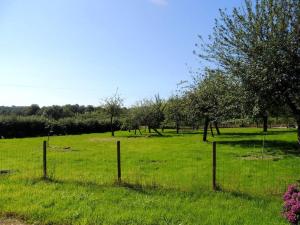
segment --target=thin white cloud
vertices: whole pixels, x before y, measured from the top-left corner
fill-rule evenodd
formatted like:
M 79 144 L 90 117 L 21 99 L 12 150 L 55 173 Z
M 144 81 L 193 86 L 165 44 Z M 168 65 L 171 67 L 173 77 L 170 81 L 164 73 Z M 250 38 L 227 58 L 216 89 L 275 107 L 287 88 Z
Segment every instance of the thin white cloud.
M 168 4 L 168 0 L 150 0 L 150 2 L 156 5 L 161 6 L 167 6 Z

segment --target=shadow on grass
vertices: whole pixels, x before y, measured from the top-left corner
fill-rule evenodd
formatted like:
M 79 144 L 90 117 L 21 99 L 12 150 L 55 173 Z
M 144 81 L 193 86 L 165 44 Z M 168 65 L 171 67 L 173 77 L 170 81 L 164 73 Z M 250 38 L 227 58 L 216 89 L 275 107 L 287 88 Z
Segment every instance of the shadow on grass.
M 178 189 L 172 188 L 168 188 L 161 186 L 160 185 L 156 183 L 146 184 L 136 183 L 132 183 L 125 181 L 120 181 L 116 180 L 112 182 L 109 182 L 99 183 L 91 181 L 69 180 L 65 180 L 53 178 L 37 178 L 35 179 L 30 180 L 30 184 L 37 184 L 41 182 L 52 184 L 67 185 L 72 185 L 89 188 L 96 189 L 98 189 L 120 187 L 126 188 L 137 192 L 146 194 L 150 191 L 160 191 L 158 190 L 167 191 L 175 191 Z
M 224 131 L 223 133 L 221 129 L 221 136 L 227 138 L 247 137 L 252 136 L 256 136 L 260 135 L 263 136 L 264 134 L 264 132 L 263 131 L 251 132 L 226 132 L 226 129 L 225 132 Z M 266 136 L 273 135 L 281 135 L 285 134 L 294 133 L 296 134 L 297 131 L 295 129 L 291 130 L 290 129 L 288 130 L 272 130 L 267 132 Z M 228 136 L 230 137 L 227 137 Z
M 196 130 L 192 131 L 194 130 L 186 131 L 179 131 L 178 135 L 175 130 L 173 131 L 167 131 L 162 134 L 171 134 L 176 136 L 186 134 L 200 134 L 201 132 L 200 130 Z
M 162 186 L 156 183 L 149 184 L 133 183 L 125 181 L 120 182 L 116 180 L 110 183 L 99 183 L 87 181 L 88 182 L 74 180 L 70 180 L 66 181 L 57 179 L 44 179 L 40 178 L 33 181 L 32 180 L 32 184 L 37 184 L 42 182 L 51 184 L 68 185 L 73 185 L 92 189 L 97 190 L 112 188 L 125 188 L 136 193 L 146 195 L 164 195 L 168 194 L 181 195 L 187 197 L 191 197 L 195 199 L 201 199 L 205 195 L 225 194 L 233 197 L 238 198 L 249 201 L 268 200 L 271 196 L 266 195 L 252 194 L 248 193 L 222 189 L 219 185 L 217 191 L 213 191 L 202 186 L 195 188 L 195 187 L 190 190 Z
M 164 138 L 177 137 L 181 137 L 183 135 L 201 135 L 202 133 L 201 131 L 189 132 L 182 132 L 178 134 L 177 135 L 176 131 L 165 131 L 167 132 L 163 132 L 161 136 L 155 133 L 146 133 L 141 135 L 139 134 L 135 135 L 133 134 L 125 135 L 121 135 L 117 137 L 128 138 Z
M 282 193 L 272 193 L 269 191 L 265 191 L 251 192 L 251 193 L 246 191 L 236 190 L 224 188 L 219 184 L 217 184 L 217 191 L 216 189 L 215 193 L 225 194 L 231 196 L 235 198 L 238 198 L 249 201 L 256 201 L 267 200 L 267 202 L 270 198 L 277 197 L 275 198 L 280 197 L 284 194 Z
M 121 187 L 123 187 L 134 191 L 140 193 L 147 194 L 150 192 L 148 191 L 168 190 L 168 191 L 173 190 L 173 191 L 176 189 L 167 189 L 155 183 L 149 184 L 132 183 L 124 181 L 118 182 L 120 181 L 115 181 L 114 186 Z
M 195 188 L 185 189 L 177 187 L 166 187 L 154 182 L 150 183 L 144 184 L 137 182 L 120 181 L 116 180 L 111 182 L 103 183 L 99 183 L 91 181 L 68 180 L 64 180 L 52 178 L 46 178 L 48 179 L 40 178 L 30 180 L 26 180 L 26 183 L 29 184 L 34 185 L 42 183 L 50 184 L 67 185 L 76 186 L 90 189 L 95 190 L 100 190 L 112 188 L 124 188 L 131 191 L 141 194 L 146 195 L 165 195 L 166 193 L 170 194 L 183 195 L 191 197 L 196 197 L 201 195 L 204 193 L 213 193 L 213 192 L 201 186 Z
M 142 135 L 140 134 L 135 134 L 137 135 L 129 133 L 126 135 L 127 134 L 122 135 L 119 135 L 115 138 L 159 138 L 172 137 L 173 135 L 163 133 L 163 135 L 161 136 L 155 133 L 143 133 Z
M 241 199 L 249 201 L 255 201 L 264 200 L 269 199 L 267 198 L 272 196 L 267 196 L 262 194 L 258 195 L 260 194 L 253 195 L 255 194 L 251 194 L 244 192 L 229 190 L 222 190 L 221 188 L 216 192 L 218 192 L 230 195 L 230 196 Z
M 172 137 L 176 137 L 184 135 L 202 135 L 203 133 L 202 129 L 198 130 L 180 131 L 177 135 L 176 130 L 168 130 L 160 133 L 163 135 L 161 136 L 154 132 L 150 133 L 146 132 L 142 132 L 142 135 L 137 133 L 136 135 L 132 133 L 132 132 L 127 135 L 121 135 L 118 137 L 129 138 L 157 138 Z M 221 128 L 221 135 L 215 135 L 224 138 L 238 138 L 262 136 L 265 134 L 262 130 L 259 130 L 251 132 L 239 132 L 241 131 L 233 132 L 227 132 L 226 128 Z M 285 134 L 294 133 L 296 134 L 296 129 L 289 129 L 285 130 L 271 130 L 267 132 L 267 136 L 272 135 L 281 135 Z
M 265 148 L 268 154 L 276 154 L 281 153 L 288 154 L 300 157 L 300 147 L 298 143 L 297 142 L 293 142 L 274 140 L 266 140 L 265 143 Z M 231 141 L 218 141 L 218 144 L 221 144 L 235 146 L 239 146 L 243 148 L 251 148 L 255 146 L 258 147 L 256 148 L 262 147 L 262 140 L 233 140 Z
M 180 136 L 180 134 L 176 135 L 178 134 L 162 133 L 162 136 L 159 135 L 154 133 L 148 134 L 150 133 L 145 133 L 147 134 L 139 135 L 121 135 L 117 137 L 128 138 L 167 138 Z

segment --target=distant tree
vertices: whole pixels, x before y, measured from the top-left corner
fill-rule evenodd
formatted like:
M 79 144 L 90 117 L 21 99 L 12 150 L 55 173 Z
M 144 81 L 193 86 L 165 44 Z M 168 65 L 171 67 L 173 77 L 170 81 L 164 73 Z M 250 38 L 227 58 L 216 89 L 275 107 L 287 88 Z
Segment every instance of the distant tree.
M 37 115 L 39 113 L 40 109 L 39 105 L 35 104 L 30 105 L 32 106 L 27 107 L 26 112 L 25 110 L 25 115 Z
M 161 99 L 159 95 L 156 95 L 154 100 L 150 99 L 145 99 L 139 103 L 137 105 L 137 112 L 141 120 L 141 124 L 148 126 L 149 133 L 151 133 L 152 128 L 158 135 L 162 136 L 162 135 L 157 129 L 161 127 L 161 125 L 165 118 L 164 112 L 165 108 L 165 102 Z
M 114 119 L 119 116 L 120 116 L 122 109 L 123 103 L 123 99 L 119 96 L 120 95 L 116 92 L 113 96 L 109 97 L 104 100 L 104 104 L 102 106 L 104 109 L 107 116 L 109 116 L 110 120 L 111 131 L 111 135 L 114 136 L 114 128 L 113 123 L 114 125 Z
M 54 106 L 45 107 L 44 106 L 42 110 L 43 112 L 43 116 L 44 116 L 49 119 L 52 119 L 57 120 L 63 117 L 63 109 L 62 107 L 57 105 L 52 105 Z
M 240 80 L 245 88 L 251 96 L 256 96 L 260 104 L 262 109 L 267 110 L 275 104 L 279 103 L 283 106 L 288 105 L 298 125 L 298 142 L 300 145 L 300 47 L 300 0 L 258 0 L 254 3 L 250 0 L 245 0 L 245 8 L 236 8 L 229 14 L 222 10 L 220 12 L 220 19 L 217 19 L 209 43 L 201 45 L 201 52 L 197 52 L 202 59 L 214 61 L 226 71 Z
M 137 129 L 141 135 L 142 134 L 140 130 L 140 126 L 142 125 L 143 119 L 144 117 L 143 112 L 139 106 L 138 105 L 134 105 L 136 106 L 132 106 L 127 112 L 127 114 L 126 123 L 125 121 L 128 130 L 134 130 L 135 135 L 136 133 Z
M 167 121 L 171 121 L 175 123 L 176 131 L 177 135 L 179 133 L 180 125 L 181 124 L 183 120 L 185 115 L 184 112 L 185 112 L 184 107 L 184 102 L 182 98 L 177 95 L 174 95 L 170 97 L 166 103 L 165 112 L 166 119 Z
M 75 113 L 73 109 L 73 106 L 69 104 L 62 106 L 63 113 L 62 117 L 71 117 L 75 116 Z
M 148 126 L 150 130 L 152 129 L 158 134 L 161 136 L 163 135 L 157 130 L 161 125 L 161 123 L 164 121 L 165 117 L 164 113 L 165 107 L 166 106 L 163 100 L 164 99 L 161 99 L 159 95 L 155 95 L 155 99 L 154 101 L 150 101 L 150 104 L 148 108 Z
M 90 113 L 95 111 L 95 107 L 91 105 L 88 105 L 85 109 L 85 113 Z

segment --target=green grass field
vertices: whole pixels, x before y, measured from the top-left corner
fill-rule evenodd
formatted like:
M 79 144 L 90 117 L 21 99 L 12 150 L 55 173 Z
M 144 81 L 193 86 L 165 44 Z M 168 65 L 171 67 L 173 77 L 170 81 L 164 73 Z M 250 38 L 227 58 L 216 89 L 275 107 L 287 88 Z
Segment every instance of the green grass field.
M 222 135 L 214 138 L 210 137 L 207 143 L 201 142 L 201 134 L 196 132 L 186 132 L 178 135 L 168 129 L 161 138 L 153 135 L 136 136 L 127 132 L 117 132 L 113 139 L 109 133 L 51 137 L 48 152 L 48 172 L 49 180 L 42 180 L 42 141 L 46 138 L 6 139 L 0 140 L 0 170 L 10 172 L 0 174 L 0 215 L 21 218 L 29 223 L 42 224 L 189 224 L 287 224 L 281 216 L 282 203 L 281 196 L 288 184 L 299 181 L 300 155 L 296 143 L 296 131 L 291 129 L 271 129 L 267 136 L 262 135 L 261 129 L 248 128 L 234 129 L 221 129 Z M 212 192 L 212 141 L 217 141 L 217 180 L 220 191 Z M 116 140 L 121 140 L 122 184 L 117 183 Z

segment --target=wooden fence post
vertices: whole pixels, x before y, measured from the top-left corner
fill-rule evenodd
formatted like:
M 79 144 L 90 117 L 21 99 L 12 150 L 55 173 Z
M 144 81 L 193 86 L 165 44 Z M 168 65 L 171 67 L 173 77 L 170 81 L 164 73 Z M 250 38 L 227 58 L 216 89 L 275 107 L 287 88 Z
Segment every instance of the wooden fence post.
M 43 178 L 46 179 L 47 179 L 47 142 L 45 141 L 43 141 Z
M 120 141 L 117 141 L 117 162 L 118 178 L 118 182 L 121 182 L 121 160 L 120 145 Z
M 216 175 L 216 165 L 217 167 L 216 162 L 216 142 L 213 142 L 213 152 L 212 157 L 213 161 L 212 164 L 213 162 L 212 173 L 212 182 L 213 190 L 215 191 L 217 190 Z

